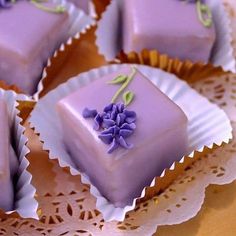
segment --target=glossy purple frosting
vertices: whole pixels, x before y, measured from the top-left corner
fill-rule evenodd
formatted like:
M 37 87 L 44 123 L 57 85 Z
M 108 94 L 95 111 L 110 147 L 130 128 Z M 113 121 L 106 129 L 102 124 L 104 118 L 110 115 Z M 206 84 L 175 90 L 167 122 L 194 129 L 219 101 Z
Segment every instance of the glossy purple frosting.
M 123 48 L 125 52 L 135 51 L 139 52 L 143 49 L 150 49 L 148 50 L 156 49 L 162 54 L 166 54 L 174 58 L 178 58 L 184 60 L 188 59 L 194 62 L 208 62 L 209 60 L 216 36 L 214 24 L 209 28 L 203 25 L 200 21 L 197 12 L 196 3 L 176 0 L 150 0 L 146 1 L 140 0 L 124 0 L 123 3 L 122 19 L 123 25 Z
M 0 9 L 0 80 L 4 80 L 9 84 L 16 84 L 24 92 L 31 94 L 35 92 L 37 84 L 39 80 L 44 66 L 48 59 L 54 51 L 66 38 L 68 30 L 68 13 L 59 14 L 49 13 L 38 8 L 28 1 L 23 0 L 18 2 L 8 9 Z M 56 5 L 49 3 L 46 5 L 51 8 Z
M 1 135 L 0 144 L 0 158 L 1 156 L 0 165 L 0 208 L 6 211 L 8 211 L 13 210 L 14 200 L 14 195 L 13 178 L 18 168 L 19 164 L 14 151 L 10 143 L 10 134 L 9 129 L 10 129 L 8 121 L 8 116 L 7 107 L 5 101 L 1 100 L 0 101 L 0 131 Z
M 121 74 L 130 75 L 131 68 L 127 66 L 126 68 L 103 77 L 83 88 L 71 94 L 59 102 L 57 106 L 64 133 L 63 137 L 66 147 L 72 158 L 82 172 L 84 172 L 89 176 L 91 181 L 108 200 L 115 204 L 115 206 L 120 207 L 130 204 L 135 197 L 139 197 L 144 187 L 149 185 L 154 177 L 160 175 L 163 170 L 171 165 L 175 161 L 179 160 L 187 152 L 187 119 L 183 111 L 139 72 L 136 73 L 132 81 L 127 88 L 135 93 L 135 97 L 132 103 L 128 107 L 129 110 L 133 111 L 137 114 L 137 118 L 136 122 L 137 126 L 133 135 L 127 138 L 127 142 L 133 144 L 133 149 L 118 148 L 111 153 L 107 153 L 108 146 L 99 138 L 100 132 L 93 128 L 94 123 L 94 119 L 84 119 L 83 112 L 85 107 L 94 108 L 98 111 L 102 111 L 110 101 L 115 92 L 119 89 L 119 85 L 113 85 L 106 83 Z M 120 96 L 117 103 L 122 102 Z

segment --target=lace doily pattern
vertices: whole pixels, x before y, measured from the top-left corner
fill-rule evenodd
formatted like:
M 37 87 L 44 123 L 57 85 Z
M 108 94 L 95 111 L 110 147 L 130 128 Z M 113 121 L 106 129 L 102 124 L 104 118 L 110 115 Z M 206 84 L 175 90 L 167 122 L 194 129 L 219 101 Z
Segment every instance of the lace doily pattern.
M 236 140 L 203 156 L 189 167 L 185 171 L 182 175 L 178 177 L 174 183 L 161 194 L 145 202 L 138 205 L 135 210 L 129 213 L 124 222 L 104 222 L 101 215 L 96 209 L 95 200 L 89 193 L 88 186 L 82 185 L 79 176 L 71 176 L 68 170 L 60 168 L 57 163 L 53 161 L 49 161 L 46 152 L 41 151 L 41 145 L 35 136 L 28 144 L 37 147 L 30 156 L 31 168 L 30 172 L 34 174 L 34 184 L 38 191 L 37 199 L 41 207 L 38 213 L 40 214 L 40 221 L 11 218 L 3 215 L 0 219 L 0 235 L 22 235 L 26 236 L 30 235 L 39 236 L 46 235 L 59 236 L 80 235 L 84 236 L 111 235 L 120 236 L 151 235 L 155 233 L 159 225 L 168 225 L 181 223 L 195 216 L 201 208 L 205 195 L 205 188 L 210 184 L 224 184 L 229 183 L 236 179 Z M 231 119 L 234 131 L 234 137 L 236 134 L 236 115 L 234 111 L 236 106 L 236 75 L 222 75 L 224 76 L 208 78 L 191 85 L 202 94 L 224 109 Z M 28 130 L 28 136 L 33 137 L 32 131 Z M 234 12 L 231 12 L 232 16 L 236 16 Z

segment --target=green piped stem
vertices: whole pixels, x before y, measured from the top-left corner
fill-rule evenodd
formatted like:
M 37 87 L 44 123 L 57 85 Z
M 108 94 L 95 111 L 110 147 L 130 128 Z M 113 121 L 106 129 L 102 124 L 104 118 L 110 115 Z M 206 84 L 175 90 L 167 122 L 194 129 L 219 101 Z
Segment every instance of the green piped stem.
M 210 8 L 205 4 L 201 3 L 201 0 L 198 0 L 196 4 L 197 4 L 197 9 L 198 17 L 202 24 L 206 27 L 211 27 L 212 23 L 212 14 Z
M 65 12 L 65 8 L 62 6 L 61 5 L 57 6 L 54 8 L 47 7 L 42 4 L 42 1 L 38 0 L 31 0 L 32 5 L 33 4 L 38 8 L 44 11 L 46 11 L 52 13 L 61 13 Z
M 116 92 L 111 101 L 111 103 L 115 103 L 115 102 L 120 95 L 127 87 L 133 79 L 137 71 L 135 67 L 132 67 L 132 71 L 128 78 L 127 79 L 122 85 L 117 92 Z

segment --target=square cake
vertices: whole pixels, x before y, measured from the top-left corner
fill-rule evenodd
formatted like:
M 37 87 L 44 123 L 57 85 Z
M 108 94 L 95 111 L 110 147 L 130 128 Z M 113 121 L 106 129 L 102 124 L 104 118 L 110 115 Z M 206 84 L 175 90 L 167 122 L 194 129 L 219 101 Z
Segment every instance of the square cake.
M 30 1 L 22 0 L 15 3 L 9 8 L 0 8 L 0 57 L 0 80 L 5 80 L 9 85 L 16 84 L 24 93 L 33 94 L 36 90 L 37 85 L 41 76 L 43 68 L 46 63 L 48 58 L 52 56 L 53 53 L 67 37 L 69 21 L 67 12 L 57 14 L 40 9 Z M 45 5 L 46 7 L 55 8 L 55 4 L 49 2 Z
M 139 52 L 143 49 L 153 50 L 154 49 L 162 54 L 166 54 L 173 58 L 178 58 L 184 60 L 190 60 L 194 62 L 208 62 L 209 60 L 216 36 L 214 24 L 209 7 L 206 5 L 208 1 L 204 1 L 204 6 L 207 10 L 207 12 L 201 12 L 203 19 L 208 17 L 208 21 L 205 21 L 205 25 L 200 19 L 198 9 L 201 7 L 197 4 L 203 4 L 196 1 L 166 0 L 150 0 L 146 1 L 140 0 L 124 0 L 122 5 L 123 43 L 123 48 L 125 52 L 130 52 L 132 51 Z
M 0 208 L 6 210 L 4 211 L 8 211 L 13 210 L 14 198 L 13 177 L 13 173 L 11 173 L 11 170 L 15 172 L 18 167 L 16 157 L 10 143 L 10 129 L 8 120 L 8 116 L 7 107 L 5 101 L 1 100 L 0 101 L 0 111 L 1 117 L 0 128 L 0 132 L 2 136 L 0 140 L 0 155 L 1 159 L 0 160 L 0 190 L 1 188 L 0 195 Z
M 149 185 L 155 176 L 160 175 L 164 169 L 170 167 L 174 161 L 178 161 L 186 154 L 188 142 L 187 131 L 187 118 L 181 109 L 155 86 L 141 73 L 134 67 L 127 66 L 116 72 L 105 76 L 76 91 L 59 101 L 57 105 L 58 112 L 64 132 L 63 138 L 67 149 L 72 159 L 81 171 L 87 174 L 92 182 L 105 197 L 117 207 L 123 207 L 132 203 L 134 198 L 139 197 L 144 187 Z

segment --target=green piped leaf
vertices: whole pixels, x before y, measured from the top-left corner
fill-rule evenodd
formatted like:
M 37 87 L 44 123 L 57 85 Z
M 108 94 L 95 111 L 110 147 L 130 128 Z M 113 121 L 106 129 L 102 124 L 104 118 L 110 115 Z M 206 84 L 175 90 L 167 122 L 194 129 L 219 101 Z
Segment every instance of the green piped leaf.
M 123 94 L 123 99 L 125 106 L 127 106 L 133 101 L 134 97 L 134 93 L 130 91 L 128 91 Z
M 120 75 L 118 76 L 111 81 L 108 82 L 108 84 L 120 84 L 126 82 L 126 81 L 128 78 L 128 76 L 124 75 Z
M 57 5 L 56 7 L 48 7 L 42 3 L 45 3 L 40 0 L 31 0 L 30 2 L 36 7 L 41 10 L 51 13 L 55 13 L 60 14 L 65 12 L 66 11 L 65 7 L 61 5 Z M 16 0 L 12 0 L 14 1 Z

